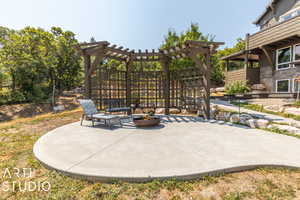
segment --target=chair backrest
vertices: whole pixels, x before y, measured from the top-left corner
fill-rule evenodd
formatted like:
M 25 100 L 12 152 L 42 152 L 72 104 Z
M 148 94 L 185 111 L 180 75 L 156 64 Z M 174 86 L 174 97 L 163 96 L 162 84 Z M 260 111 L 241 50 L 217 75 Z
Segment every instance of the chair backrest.
M 92 115 L 97 113 L 98 112 L 96 106 L 92 100 L 88 99 L 81 99 L 79 100 L 78 100 L 82 107 L 85 114 L 88 115 Z

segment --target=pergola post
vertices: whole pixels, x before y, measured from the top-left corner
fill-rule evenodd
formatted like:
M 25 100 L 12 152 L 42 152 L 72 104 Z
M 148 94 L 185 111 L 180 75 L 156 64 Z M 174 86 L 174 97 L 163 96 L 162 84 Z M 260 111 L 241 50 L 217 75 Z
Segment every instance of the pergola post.
M 203 104 L 204 118 L 206 119 L 210 119 L 210 89 L 211 85 L 210 80 L 211 73 L 210 72 L 210 64 L 211 56 L 210 49 L 208 49 L 204 52 L 201 52 L 201 56 L 202 54 L 204 58 L 203 57 L 204 62 L 201 62 L 199 55 L 200 51 L 199 53 L 196 49 L 192 49 L 189 56 L 194 61 L 197 68 L 198 70 L 199 68 L 201 75 L 202 73 L 202 82 L 204 91 L 203 98 L 204 102 Z
M 203 56 L 205 56 L 205 61 L 203 64 L 203 77 L 204 95 L 204 102 L 203 106 L 204 110 L 204 115 L 205 119 L 210 119 L 210 95 L 211 79 L 210 81 L 211 73 L 211 65 L 210 60 L 211 62 L 211 57 L 210 53 L 207 53 Z
M 169 115 L 170 103 L 170 72 L 169 67 L 170 61 L 168 57 L 167 56 L 163 56 L 161 59 L 161 64 L 163 69 L 164 75 L 163 91 L 165 104 L 165 115 Z
M 91 88 L 92 84 L 91 79 L 91 74 L 89 73 L 91 68 L 91 59 L 90 55 L 85 54 L 83 55 L 84 59 L 85 75 L 85 96 L 86 98 L 91 99 L 92 93 Z
M 126 61 L 126 105 L 127 107 L 131 107 L 131 89 L 132 85 L 131 80 L 132 68 L 133 61 L 131 57 Z M 130 109 L 127 114 L 130 115 L 132 114 Z

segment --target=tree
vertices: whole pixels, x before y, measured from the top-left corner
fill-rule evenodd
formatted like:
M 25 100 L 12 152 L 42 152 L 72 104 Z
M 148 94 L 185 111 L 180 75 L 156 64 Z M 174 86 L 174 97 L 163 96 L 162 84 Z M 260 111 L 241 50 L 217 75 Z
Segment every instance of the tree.
M 225 61 L 221 60 L 222 57 L 227 56 L 231 54 L 239 52 L 243 50 L 245 50 L 245 41 L 238 37 L 237 42 L 233 47 L 229 48 L 228 47 L 223 49 L 224 50 L 218 50 L 216 54 L 213 57 L 213 63 L 214 69 L 213 67 L 214 72 L 212 74 L 214 80 L 218 81 L 219 84 L 222 84 L 224 79 L 224 73 L 226 64 Z M 237 65 L 236 67 L 238 67 Z
M 178 35 L 174 30 L 169 30 L 168 34 L 165 37 L 163 44 L 161 46 L 162 50 L 179 44 L 183 44 L 185 41 L 189 40 L 202 41 L 206 42 L 210 41 L 211 43 L 214 39 L 214 36 L 209 34 L 205 35 L 201 32 L 200 32 L 198 24 L 192 23 L 190 27 L 185 31 Z M 215 83 L 219 84 L 223 82 L 223 73 L 217 64 L 217 59 L 214 55 L 212 58 L 212 79 Z M 183 69 L 189 67 L 194 66 L 194 62 L 191 59 L 187 58 L 183 58 L 172 61 L 170 68 L 173 69 Z M 201 57 L 198 58 L 201 59 Z
M 81 75 L 80 57 L 72 45 L 78 44 L 73 32 L 65 31 L 57 27 L 53 27 L 50 32 L 39 28 L 27 27 L 18 31 L 10 31 L 6 36 L 6 38 L 1 40 L 2 46 L 0 50 L 1 65 L 8 71 L 13 81 L 13 90 L 17 89 L 25 95 L 27 101 L 31 101 L 44 99 L 49 97 L 54 86 L 60 90 L 69 89 L 79 84 L 80 84 L 80 73 Z

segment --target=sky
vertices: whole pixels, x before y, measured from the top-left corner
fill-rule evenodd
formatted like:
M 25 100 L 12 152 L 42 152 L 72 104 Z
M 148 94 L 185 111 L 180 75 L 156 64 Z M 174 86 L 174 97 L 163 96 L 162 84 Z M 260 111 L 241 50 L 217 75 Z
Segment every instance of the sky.
M 251 23 L 264 11 L 269 0 L 1 0 L 0 25 L 14 29 L 21 29 L 27 26 L 40 27 L 48 30 L 53 26 L 58 26 L 75 33 L 77 38 L 80 42 L 89 41 L 92 36 L 98 41 L 105 40 L 118 45 L 133 49 L 156 49 L 162 44 L 163 40 L 169 29 L 175 30 L 179 33 L 187 29 L 191 23 L 198 23 L 201 32 L 205 34 L 211 34 L 215 36 L 215 41 L 221 42 L 225 42 L 225 46 L 230 47 L 235 43 L 237 38 L 241 37 L 244 38 L 247 33 L 255 33 L 259 28 Z

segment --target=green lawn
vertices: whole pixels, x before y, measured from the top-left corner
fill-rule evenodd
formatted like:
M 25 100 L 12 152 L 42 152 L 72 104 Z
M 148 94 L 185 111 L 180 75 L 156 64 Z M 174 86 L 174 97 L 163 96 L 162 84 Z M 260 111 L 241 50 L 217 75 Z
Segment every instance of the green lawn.
M 19 199 L 88 199 L 171 199 L 175 200 L 184 199 L 193 199 L 197 200 L 210 199 L 238 200 L 243 199 L 280 199 L 284 200 L 291 199 L 300 198 L 300 170 L 274 169 L 265 168 L 256 170 L 204 178 L 196 181 L 188 181 L 184 182 L 173 180 L 163 182 L 155 181 L 143 184 L 133 184 L 118 182 L 113 184 L 95 183 L 70 178 L 44 168 L 34 157 L 32 151 L 33 144 L 42 135 L 55 128 L 79 120 L 81 113 L 80 109 L 57 114 L 46 114 L 31 118 L 18 119 L 13 121 L 0 123 L 0 175 L 1 179 L 0 184 L 0 199 L 10 199 L 14 200 Z M 47 181 L 51 184 L 50 192 L 30 191 L 20 192 L 21 188 L 16 187 L 14 191 L 4 191 L 3 181 L 13 182 L 19 180 L 22 184 L 26 181 L 40 182 Z M 3 173 L 6 168 L 10 169 L 17 168 L 32 168 L 33 172 L 31 178 L 19 178 L 14 175 L 11 179 L 6 176 L 3 177 Z

